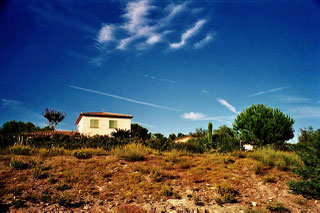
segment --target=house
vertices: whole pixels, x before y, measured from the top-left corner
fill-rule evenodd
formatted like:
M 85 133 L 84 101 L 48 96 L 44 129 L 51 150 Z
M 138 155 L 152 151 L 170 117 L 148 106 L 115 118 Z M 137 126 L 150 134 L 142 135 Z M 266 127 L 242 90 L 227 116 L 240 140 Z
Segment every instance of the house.
M 131 120 L 133 117 L 132 115 L 120 114 L 105 112 L 81 112 L 76 121 L 78 133 L 86 135 L 88 136 L 99 135 L 106 135 L 110 136 L 112 132 L 114 132 L 116 129 L 131 130 Z
M 188 136 L 183 136 L 175 139 L 174 142 L 177 143 L 183 143 L 187 142 L 191 139 L 194 138 L 190 135 L 186 135 Z

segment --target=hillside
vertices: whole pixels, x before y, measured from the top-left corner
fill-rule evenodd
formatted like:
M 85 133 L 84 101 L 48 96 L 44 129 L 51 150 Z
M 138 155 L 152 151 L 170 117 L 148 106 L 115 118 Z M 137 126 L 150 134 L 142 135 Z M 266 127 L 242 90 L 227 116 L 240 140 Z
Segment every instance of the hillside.
M 197 209 L 202 212 L 320 212 L 320 201 L 304 198 L 300 195 L 291 194 L 286 183 L 296 177 L 285 167 L 277 168 L 263 165 L 254 159 L 247 157 L 245 153 L 221 154 L 217 153 L 207 154 L 192 154 L 175 152 L 159 154 L 154 153 L 146 154 L 142 160 L 133 162 L 117 158 L 113 154 L 101 151 L 89 159 L 78 159 L 67 154 L 55 156 L 46 156 L 38 154 L 20 156 L 9 154 L 0 155 L 0 172 L 2 208 L 14 212 L 34 212 L 40 210 L 50 212 L 65 211 L 114 212 L 191 212 Z M 16 160 L 23 164 L 14 168 L 11 163 Z

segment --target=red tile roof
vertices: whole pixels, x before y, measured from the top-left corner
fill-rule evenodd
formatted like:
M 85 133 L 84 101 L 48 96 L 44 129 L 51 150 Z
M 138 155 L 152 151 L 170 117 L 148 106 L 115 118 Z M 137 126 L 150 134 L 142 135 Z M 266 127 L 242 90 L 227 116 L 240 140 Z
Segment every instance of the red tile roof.
M 105 117 L 118 118 L 130 118 L 130 119 L 134 117 L 131 115 L 121 114 L 105 112 L 81 112 L 76 121 L 76 124 L 78 124 L 83 116 L 101 117 Z
M 48 130 L 46 131 L 29 132 L 24 132 L 23 135 L 28 136 L 46 136 L 59 135 L 76 136 L 80 136 L 80 133 L 76 131 L 69 131 L 53 130 Z

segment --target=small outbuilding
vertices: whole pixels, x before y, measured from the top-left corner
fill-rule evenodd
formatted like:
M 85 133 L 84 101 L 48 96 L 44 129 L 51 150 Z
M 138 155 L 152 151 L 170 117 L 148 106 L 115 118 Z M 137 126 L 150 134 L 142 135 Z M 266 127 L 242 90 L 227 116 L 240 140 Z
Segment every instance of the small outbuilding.
M 121 114 L 106 112 L 81 112 L 76 121 L 78 133 L 89 136 L 98 135 L 106 135 L 110 136 L 112 132 L 114 132 L 116 129 L 129 130 L 131 131 L 131 119 L 134 117 L 131 115 Z

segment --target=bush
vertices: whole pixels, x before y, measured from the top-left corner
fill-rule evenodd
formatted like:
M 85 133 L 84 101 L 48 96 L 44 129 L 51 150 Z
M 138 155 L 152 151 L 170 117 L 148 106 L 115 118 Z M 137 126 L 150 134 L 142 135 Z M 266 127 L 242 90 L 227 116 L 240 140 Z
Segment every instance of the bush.
M 39 148 L 45 148 L 49 149 L 52 147 L 59 147 L 71 150 L 83 148 L 96 148 L 100 147 L 106 150 L 110 150 L 117 146 L 122 146 L 130 143 L 130 138 L 122 138 L 103 136 L 95 136 L 91 137 L 83 136 L 74 136 L 56 135 L 51 136 L 39 136 L 27 138 L 24 143 L 32 147 Z
M 261 162 L 263 165 L 268 166 L 274 167 L 274 166 L 281 170 L 286 170 L 290 169 L 290 170 L 302 164 L 302 163 L 298 155 L 292 152 L 282 151 L 276 150 L 269 146 L 265 147 L 262 147 L 248 154 L 249 157 Z
M 279 203 L 271 206 L 268 206 L 267 208 L 270 212 L 285 213 L 290 213 L 291 211 L 287 208 L 282 205 L 284 204 Z
M 200 138 L 195 138 L 191 139 L 184 143 L 179 143 L 175 144 L 175 148 L 180 151 L 184 151 L 190 153 L 204 153 L 205 151 L 205 145 L 204 141 L 207 141 L 207 139 L 206 137 L 202 137 Z
M 301 180 L 295 181 L 290 181 L 288 184 L 291 190 L 292 190 L 296 193 L 301 194 L 306 197 L 312 197 L 317 199 L 320 198 L 320 129 L 314 131 L 310 126 L 309 129 L 301 130 L 301 134 L 299 137 L 299 141 L 297 145 L 297 152 L 304 164 L 296 168 L 293 172 L 297 174 L 301 177 Z
M 29 155 L 33 154 L 34 150 L 29 146 L 21 145 L 16 144 L 16 145 L 11 146 L 9 149 L 12 154 L 21 155 Z
M 239 195 L 239 191 L 233 188 L 228 185 L 218 185 L 217 193 L 221 196 L 221 198 L 217 198 L 216 201 L 216 202 L 220 204 L 227 203 L 234 203 L 238 202 L 237 198 Z
M 141 144 L 132 143 L 122 147 L 118 147 L 113 149 L 112 152 L 117 158 L 123 158 L 128 161 L 140 161 L 145 160 L 145 155 L 148 154 L 152 153 L 152 150 L 149 149 Z
M 178 163 L 180 160 L 179 155 L 179 151 L 175 149 L 173 149 L 169 154 L 169 155 L 166 160 L 171 162 L 174 163 Z
M 221 152 L 230 152 L 239 148 L 239 144 L 235 136 L 236 134 L 233 130 L 225 125 L 221 126 L 213 132 L 213 140 L 215 148 L 216 148 Z
M 92 157 L 92 153 L 90 152 L 88 152 L 84 150 L 77 150 L 73 152 L 73 156 L 79 159 L 88 159 Z
M 10 162 L 10 166 L 15 169 L 26 169 L 30 166 L 28 164 L 24 162 L 21 158 L 12 158 Z

